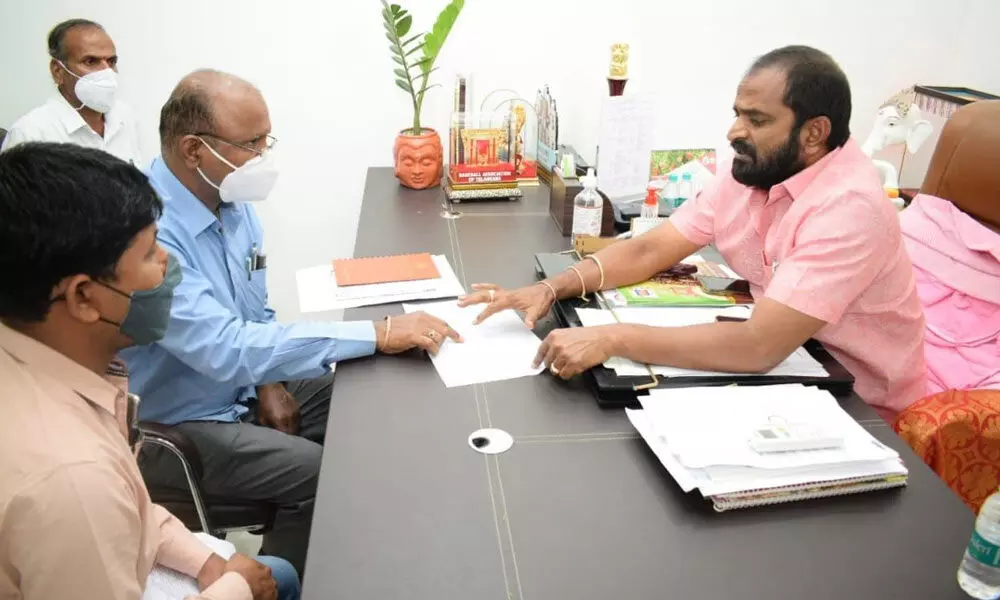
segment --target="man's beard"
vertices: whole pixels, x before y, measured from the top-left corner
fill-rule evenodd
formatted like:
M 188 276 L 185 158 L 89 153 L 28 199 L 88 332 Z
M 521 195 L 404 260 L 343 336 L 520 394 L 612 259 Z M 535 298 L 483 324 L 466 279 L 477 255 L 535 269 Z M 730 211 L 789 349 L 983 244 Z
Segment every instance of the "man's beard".
M 760 189 L 767 190 L 793 176 L 803 169 L 804 165 L 799 156 L 800 148 L 798 136 L 800 128 L 794 128 L 786 142 L 768 157 L 760 157 L 755 146 L 742 139 L 735 140 L 731 145 L 737 153 L 751 159 L 746 161 L 735 158 L 732 166 L 732 174 L 735 180 L 744 185 Z

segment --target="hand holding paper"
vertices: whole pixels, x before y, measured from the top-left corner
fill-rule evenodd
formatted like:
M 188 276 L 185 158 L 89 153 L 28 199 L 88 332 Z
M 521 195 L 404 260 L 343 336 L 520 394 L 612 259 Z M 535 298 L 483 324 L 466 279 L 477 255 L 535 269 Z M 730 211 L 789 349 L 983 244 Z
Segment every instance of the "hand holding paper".
M 543 283 L 539 283 L 509 291 L 503 289 L 495 284 L 483 283 L 472 285 L 473 293 L 459 298 L 459 307 L 463 307 L 482 304 L 487 305 L 477 317 L 474 323 L 478 325 L 496 313 L 510 309 L 516 310 L 524 315 L 524 323 L 530 329 L 534 328 L 538 319 L 546 315 L 556 299 L 553 291 Z
M 420 310 L 449 323 L 465 342 L 460 345 L 447 341 L 442 344 L 438 353 L 432 356 L 432 360 L 441 378 L 447 387 L 453 387 L 537 375 L 543 369 L 532 367 L 532 361 L 542 343 L 525 325 L 513 310 L 509 310 L 498 313 L 488 321 L 479 325 L 474 324 L 479 311 L 476 306 L 462 307 L 452 301 L 418 305 L 403 304 L 404 311 L 412 314 Z
M 437 353 L 448 338 L 457 342 L 463 342 L 463 338 L 443 320 L 421 311 L 387 319 L 384 323 L 376 323 L 376 346 L 379 351 L 388 354 L 395 354 L 418 347 L 433 355 Z
M 533 366 L 537 368 L 542 365 L 547 366 L 552 373 L 564 379 L 568 379 L 590 368 L 603 363 L 612 357 L 614 333 L 610 327 L 582 327 L 584 328 L 558 329 L 553 331 L 545 338 L 536 355 Z

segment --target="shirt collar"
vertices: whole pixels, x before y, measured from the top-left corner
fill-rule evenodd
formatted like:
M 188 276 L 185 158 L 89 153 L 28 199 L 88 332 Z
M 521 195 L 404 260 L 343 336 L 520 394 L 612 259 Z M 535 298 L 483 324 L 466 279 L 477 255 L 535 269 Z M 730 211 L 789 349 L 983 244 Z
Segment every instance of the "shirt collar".
M 829 166 L 837 161 L 840 154 L 846 151 L 849 153 L 856 147 L 856 143 L 853 139 L 849 139 L 844 146 L 836 148 L 812 165 L 790 177 L 770 190 L 768 196 L 769 200 L 789 196 L 794 200 L 798 200 L 802 195 L 815 180 L 819 174 Z
M 83 128 L 90 128 L 79 113 L 59 92 L 49 99 L 48 103 L 68 134 L 72 134 Z M 110 139 L 120 128 L 124 124 L 116 102 L 105 115 L 105 138 Z
M 156 157 L 150 166 L 150 178 L 156 188 L 175 215 L 177 219 L 188 231 L 192 236 L 196 236 L 217 222 L 217 218 L 172 172 L 161 157 Z
M 110 382 L 48 346 L 0 323 L 0 349 L 4 350 L 18 361 L 59 381 L 91 402 L 101 407 L 113 416 L 117 415 L 117 400 L 121 390 Z

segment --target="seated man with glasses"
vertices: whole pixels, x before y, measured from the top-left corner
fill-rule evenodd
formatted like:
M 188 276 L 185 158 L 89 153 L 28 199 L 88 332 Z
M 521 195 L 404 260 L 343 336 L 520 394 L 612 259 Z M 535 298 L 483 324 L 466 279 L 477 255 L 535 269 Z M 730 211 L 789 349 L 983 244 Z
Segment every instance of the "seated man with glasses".
M 207 495 L 275 503 L 277 512 L 272 530 L 264 538 L 262 552 L 288 559 L 301 575 L 304 565 L 332 386 L 331 363 L 379 352 L 393 353 L 419 347 L 434 353 L 446 338 L 459 339 L 448 325 L 421 312 L 394 318 L 385 322 L 318 322 L 279 324 L 269 306 L 265 280 L 266 264 L 262 227 L 251 203 L 266 200 L 278 175 L 269 152 L 274 145 L 267 106 L 257 88 L 235 76 L 208 70 L 191 73 L 179 83 L 162 109 L 160 122 L 161 156 L 151 163 L 149 177 L 165 204 L 158 235 L 160 243 L 175 256 L 184 274 L 175 294 L 165 338 L 152 345 L 124 352 L 130 371 L 130 390 L 142 398 L 139 418 L 174 426 L 197 446 L 203 463 L 202 488 Z M 152 447 L 139 458 L 147 482 L 187 490 L 179 461 Z

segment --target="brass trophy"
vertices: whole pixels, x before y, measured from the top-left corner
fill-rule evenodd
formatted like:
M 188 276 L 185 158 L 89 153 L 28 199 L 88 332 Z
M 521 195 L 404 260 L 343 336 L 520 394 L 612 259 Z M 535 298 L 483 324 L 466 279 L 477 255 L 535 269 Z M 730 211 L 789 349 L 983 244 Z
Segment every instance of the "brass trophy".
M 611 46 L 611 60 L 608 79 L 609 90 L 610 96 L 621 96 L 623 92 L 628 79 L 628 67 L 629 45 L 624 43 L 618 43 Z

